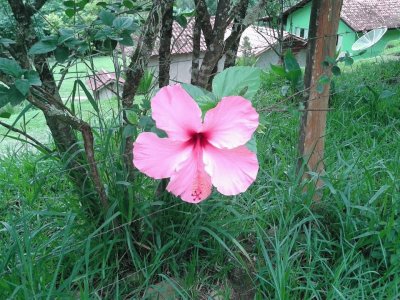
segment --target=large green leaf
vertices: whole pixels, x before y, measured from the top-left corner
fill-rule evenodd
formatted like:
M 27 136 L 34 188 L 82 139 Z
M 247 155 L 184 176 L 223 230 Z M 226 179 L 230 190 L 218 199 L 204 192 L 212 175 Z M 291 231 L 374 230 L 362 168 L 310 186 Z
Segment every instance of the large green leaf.
M 296 59 L 291 50 L 292 49 L 288 49 L 285 54 L 284 57 L 284 64 L 286 72 L 297 71 L 301 70 L 301 69 Z
M 65 42 L 74 38 L 74 31 L 70 29 L 60 29 L 59 32 L 58 44 L 61 44 Z
M 26 96 L 27 95 L 29 91 L 30 85 L 29 81 L 26 79 L 17 79 L 15 82 L 15 86 L 18 91 L 24 96 Z
M 58 37 L 52 38 L 54 37 L 47 37 L 36 43 L 29 49 L 28 54 L 32 55 L 39 54 L 44 54 L 53 51 L 57 48 L 58 38 Z
M 5 58 L 0 58 L 0 72 L 2 72 L 13 77 L 18 78 L 22 75 L 23 71 L 23 70 L 18 63 L 14 60 L 9 59 Z
M 260 86 L 260 79 L 261 71 L 259 68 L 243 66 L 236 66 L 227 69 L 216 75 L 212 83 L 212 90 L 215 95 L 219 98 L 226 97 L 224 96 L 240 95 L 246 98 L 246 99 L 253 100 L 253 98 L 257 92 Z
M 203 113 L 203 114 L 210 109 L 215 107 L 216 106 L 218 102 L 216 100 L 215 96 L 210 92 L 206 90 L 196 86 L 189 84 L 182 83 L 181 85 L 192 98 L 196 101 Z
M 133 24 L 133 18 L 129 17 L 118 17 L 114 19 L 112 25 L 113 23 L 113 27 L 118 30 L 131 29 Z
M 271 64 L 270 67 L 271 65 L 271 71 L 277 75 L 282 77 L 286 77 L 285 67 L 284 69 L 284 67 L 279 65 L 275 65 Z
M 113 24 L 114 18 L 115 20 L 115 15 L 109 11 L 105 10 L 103 10 L 99 13 L 99 17 L 103 24 L 108 26 L 112 26 Z
M 133 40 L 129 32 L 122 32 L 120 36 L 123 39 L 119 41 L 120 44 L 126 46 L 133 46 L 134 44 Z
M 295 57 L 290 49 L 288 49 L 285 54 L 284 57 L 284 65 L 287 79 L 294 85 L 301 79 L 302 73 L 300 66 L 297 61 Z
M 7 104 L 16 105 L 20 104 L 25 98 L 25 96 L 19 91 L 15 85 L 11 85 L 10 88 L 5 87 L 7 86 L 0 85 L 0 108 L 1 108 L 7 105 Z
M 67 47 L 63 46 L 58 46 L 55 50 L 54 52 L 55 58 L 57 62 L 62 63 L 66 61 L 68 59 L 69 55 L 69 49 Z
M 32 70 L 28 70 L 24 72 L 24 78 L 28 80 L 30 85 L 41 86 L 42 84 L 41 80 L 40 79 L 39 75 L 36 71 Z

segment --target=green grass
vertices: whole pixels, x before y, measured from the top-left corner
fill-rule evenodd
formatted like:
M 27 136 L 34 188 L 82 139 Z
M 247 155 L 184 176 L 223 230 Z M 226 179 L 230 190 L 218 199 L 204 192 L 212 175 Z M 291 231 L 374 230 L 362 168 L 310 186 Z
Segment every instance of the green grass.
M 28 103 L 25 103 L 15 108 L 14 114 L 10 118 L 3 121 L 5 123 L 11 125 L 15 124 L 15 127 L 26 132 L 33 137 L 44 144 L 51 144 L 51 136 L 43 114 L 40 110 L 27 107 Z M 25 140 L 23 136 L 10 131 L 7 128 L 0 126 L 0 152 L 2 153 L 15 151 L 19 148 L 27 150 L 33 148 L 20 141 L 20 139 Z M 78 116 L 84 120 L 95 126 L 98 124 L 98 118 L 91 104 L 88 100 L 76 100 L 73 105 Z M 116 99 L 98 101 L 98 106 L 102 115 L 105 116 L 104 121 L 114 120 L 119 115 L 118 104 Z M 72 108 L 72 101 L 70 100 L 65 102 L 69 108 Z
M 106 184 L 110 199 L 114 205 L 105 221 L 97 225 L 89 221 L 62 167 L 53 159 L 36 154 L 17 154 L 0 159 L 0 298 L 31 299 L 72 299 L 113 298 L 156 299 L 156 288 L 164 289 L 161 294 L 183 299 L 205 299 L 217 296 L 249 299 L 253 296 L 257 299 L 398 299 L 400 295 L 400 183 L 400 87 L 400 62 L 394 61 L 381 63 L 369 61 L 346 69 L 342 76 L 335 77 L 326 136 L 326 169 L 324 195 L 319 203 L 312 202 L 312 189 L 305 194 L 296 174 L 296 166 L 299 114 L 294 108 L 286 112 L 262 112 L 260 118 L 261 125 L 257 134 L 260 169 L 258 179 L 248 192 L 236 197 L 224 197 L 216 193 L 202 204 L 194 206 L 168 195 L 155 199 L 154 191 L 158 183 L 138 174 L 134 183 L 121 179 L 118 145 L 106 151 L 105 138 L 97 132 L 97 152 L 109 154 L 100 157 L 99 167 Z M 263 78 L 263 89 L 255 103 L 259 111 L 281 100 L 280 89 L 284 83 L 273 76 L 267 75 Z M 121 187 L 132 185 L 140 195 L 129 203 L 122 202 Z M 118 230 L 113 230 L 117 218 L 123 221 Z M 294 107 L 294 103 L 283 103 L 281 108 Z
M 68 98 L 72 92 L 75 80 L 78 79 L 82 80 L 88 89 L 90 90 L 86 82 L 88 76 L 93 75 L 93 69 L 99 71 L 103 69 L 110 72 L 114 72 L 115 68 L 113 62 L 112 57 L 108 56 L 96 56 L 91 59 L 87 59 L 83 61 L 77 61 L 69 67 L 68 72 L 66 75 L 60 88 L 60 95 L 64 98 Z M 56 65 L 53 70 L 54 75 L 57 82 L 60 80 L 62 71 L 65 67 L 61 65 Z
M 398 57 L 400 56 L 400 40 L 395 40 L 388 42 L 383 53 L 385 55 L 390 55 Z

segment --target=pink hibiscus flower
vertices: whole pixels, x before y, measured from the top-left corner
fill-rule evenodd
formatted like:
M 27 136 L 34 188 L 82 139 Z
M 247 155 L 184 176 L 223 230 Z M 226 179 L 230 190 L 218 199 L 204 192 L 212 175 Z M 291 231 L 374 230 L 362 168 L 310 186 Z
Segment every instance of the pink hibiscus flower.
M 215 108 L 209 110 L 205 115 L 203 123 L 201 109 L 187 92 L 179 85 L 163 87 L 151 101 L 152 115 L 157 127 L 167 132 L 168 138 L 159 138 L 155 133 L 145 132 L 140 134 L 134 144 L 133 152 L 134 156 L 133 163 L 141 172 L 155 179 L 170 178 L 167 190 L 187 202 L 197 203 L 207 198 L 211 193 L 213 184 L 222 195 L 236 195 L 245 191 L 255 181 L 258 171 L 258 163 L 256 154 L 250 151 L 245 145 L 251 138 L 258 125 L 258 114 L 249 101 L 239 96 L 224 97 Z

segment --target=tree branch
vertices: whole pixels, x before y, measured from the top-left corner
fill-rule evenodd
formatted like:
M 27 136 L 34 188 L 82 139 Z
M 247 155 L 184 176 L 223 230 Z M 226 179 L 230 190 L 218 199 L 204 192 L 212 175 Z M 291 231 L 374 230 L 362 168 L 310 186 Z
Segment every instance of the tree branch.
M 155 41 L 159 31 L 159 23 L 167 8 L 173 0 L 153 0 L 153 6 L 148 16 L 142 33 L 139 38 L 137 46 L 131 57 L 131 62 L 126 73 L 126 80 L 123 88 L 122 101 L 122 105 L 124 110 L 123 117 L 125 124 L 129 124 L 129 121 L 127 117 L 127 111 L 132 108 L 135 95 L 139 86 L 140 81 L 148 64 L 149 60 L 151 56 Z M 133 142 L 132 137 L 126 137 L 124 155 L 124 164 L 128 174 L 128 180 L 133 182 L 134 178 L 133 153 Z
M 204 37 L 207 47 L 208 48 L 209 48 L 212 42 L 213 38 L 213 27 L 211 23 L 211 18 L 208 11 L 207 6 L 204 0 L 195 0 L 195 5 L 197 12 L 197 17 L 200 24 L 201 29 L 203 32 Z
M 226 39 L 225 44 L 224 51 L 226 54 L 226 58 L 224 64 L 224 69 L 235 65 L 235 63 L 241 37 L 243 32 L 247 27 L 243 22 L 246 15 L 247 7 L 248 9 L 249 0 L 240 0 L 231 13 L 233 13 L 232 17 L 234 18 L 234 22 L 230 36 Z
M 37 148 L 41 148 L 43 150 L 48 153 L 51 153 L 52 151 L 51 149 L 44 145 L 40 142 L 31 136 L 27 133 L 19 129 L 12 126 L 1 121 L 0 120 L 0 125 L 6 128 L 11 131 L 15 132 L 22 135 L 34 143 L 29 143 L 33 146 Z
M 48 0 L 36 0 L 33 6 L 35 10 L 35 12 L 40 10 L 43 6 Z
M 62 104 L 49 93 L 40 87 L 34 87 L 31 94 L 35 97 L 30 97 L 30 102 L 45 112 L 50 116 L 54 116 L 71 126 L 82 133 L 85 150 L 91 173 L 91 177 L 93 181 L 101 202 L 105 212 L 110 206 L 98 171 L 94 153 L 94 141 L 92 129 L 89 124 L 76 117 Z
M 217 69 L 217 64 L 223 53 L 224 45 L 224 37 L 226 29 L 229 24 L 227 22 L 230 4 L 230 0 L 219 0 L 218 3 L 212 35 L 212 39 L 210 44 L 206 52 L 199 71 L 198 77 L 196 80 L 195 84 L 206 89 L 210 89 L 210 83 L 214 74 L 216 73 Z M 204 23 L 204 15 L 201 19 L 201 23 Z
M 201 24 L 200 17 L 196 14 L 193 29 L 193 35 L 192 42 L 193 46 L 192 57 L 191 81 L 192 84 L 195 84 L 197 82 L 199 70 L 200 61 L 201 45 Z
M 160 88 L 169 84 L 170 76 L 171 52 L 171 41 L 173 32 L 173 3 L 172 0 L 166 8 L 166 11 L 162 19 L 162 25 L 160 37 L 159 54 L 159 86 Z

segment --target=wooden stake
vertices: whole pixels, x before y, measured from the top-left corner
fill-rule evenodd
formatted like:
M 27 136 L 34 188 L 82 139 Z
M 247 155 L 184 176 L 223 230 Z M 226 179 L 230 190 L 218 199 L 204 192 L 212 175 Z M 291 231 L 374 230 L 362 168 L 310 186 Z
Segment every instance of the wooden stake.
M 303 115 L 300 129 L 299 148 L 300 157 L 298 163 L 299 171 L 304 164 L 307 171 L 303 175 L 303 179 L 309 179 L 308 171 L 312 171 L 322 175 L 324 171 L 324 138 L 325 132 L 327 111 L 329 110 L 328 104 L 330 89 L 330 85 L 326 83 L 321 94 L 317 90 L 318 83 L 322 75 L 326 75 L 331 76 L 330 68 L 324 67 L 323 63 L 327 57 L 333 57 L 335 56 L 338 27 L 343 0 L 313 0 L 312 5 L 310 21 L 307 62 L 305 73 L 305 109 Z M 320 178 L 317 182 L 317 189 L 324 185 Z M 318 194 L 314 199 L 319 200 Z

